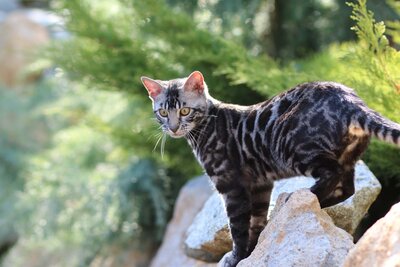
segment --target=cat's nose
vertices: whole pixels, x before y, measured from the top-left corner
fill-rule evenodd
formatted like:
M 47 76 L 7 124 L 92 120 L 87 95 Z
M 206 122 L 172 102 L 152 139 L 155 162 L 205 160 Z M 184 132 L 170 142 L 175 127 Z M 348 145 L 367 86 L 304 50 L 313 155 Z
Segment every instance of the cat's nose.
M 179 124 L 175 125 L 169 125 L 169 129 L 174 133 L 176 133 L 179 128 Z

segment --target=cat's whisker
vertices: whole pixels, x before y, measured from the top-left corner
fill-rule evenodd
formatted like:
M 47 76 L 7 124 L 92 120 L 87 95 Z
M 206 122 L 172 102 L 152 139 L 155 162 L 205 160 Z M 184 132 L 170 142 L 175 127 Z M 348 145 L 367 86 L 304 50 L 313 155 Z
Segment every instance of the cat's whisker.
M 196 134 L 198 138 L 199 137 L 203 135 L 202 134 L 206 131 L 203 129 L 199 129 L 193 128 L 193 130 L 192 128 L 190 132 L 192 133 L 193 137 L 195 133 Z
M 156 129 L 152 129 L 151 132 L 153 134 L 159 134 L 163 132 L 159 130 L 162 130 L 161 126 L 157 127 Z
M 217 118 L 219 117 L 216 115 L 209 115 L 205 114 L 200 117 L 208 118 L 212 117 Z
M 162 138 L 163 137 L 163 133 L 159 133 L 161 134 L 159 135 L 156 143 L 153 149 L 153 152 L 156 150 L 157 146 Z
M 149 136 L 148 136 L 146 141 L 150 141 L 149 140 L 154 138 L 156 139 L 159 138 L 159 134 L 153 134 Z
M 192 137 L 193 143 L 195 147 L 196 151 L 197 151 L 199 146 L 197 141 L 196 141 L 194 137 Z
M 154 137 L 157 138 L 159 138 L 160 135 L 162 135 L 162 131 L 160 131 L 161 127 L 160 125 L 158 128 L 159 129 L 153 129 L 151 133 L 147 139 L 147 141 L 148 141 Z
M 188 132 L 187 137 L 190 143 L 192 143 L 194 146 L 194 141 L 192 136 L 190 132 Z M 195 146 L 195 150 L 196 148 L 198 146 Z
M 195 150 L 198 150 L 198 143 L 197 141 L 191 132 L 188 132 L 188 136 L 191 141 L 193 144 L 195 148 Z
M 164 156 L 164 152 L 166 139 L 167 135 L 165 133 L 162 135 L 161 148 L 161 158 L 165 157 Z

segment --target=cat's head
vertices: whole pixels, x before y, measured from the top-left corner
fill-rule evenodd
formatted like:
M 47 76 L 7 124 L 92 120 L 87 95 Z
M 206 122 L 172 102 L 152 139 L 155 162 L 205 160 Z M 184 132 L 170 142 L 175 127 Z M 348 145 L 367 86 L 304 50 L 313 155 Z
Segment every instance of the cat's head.
M 207 86 L 204 81 L 203 75 L 198 71 L 195 71 L 186 78 L 177 79 L 166 81 L 156 80 L 146 77 L 141 77 L 142 82 L 149 94 L 149 96 L 153 103 L 154 114 L 162 127 L 163 131 L 176 138 L 187 135 L 205 116 L 207 109 L 207 101 L 208 91 Z

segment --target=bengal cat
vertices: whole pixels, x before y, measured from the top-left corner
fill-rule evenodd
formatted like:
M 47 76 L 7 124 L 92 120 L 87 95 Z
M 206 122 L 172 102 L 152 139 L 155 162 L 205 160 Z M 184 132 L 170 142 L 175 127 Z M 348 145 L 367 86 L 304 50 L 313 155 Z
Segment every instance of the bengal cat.
M 389 120 L 367 107 L 351 88 L 332 82 L 314 82 L 301 84 L 264 102 L 249 106 L 242 106 L 220 102 L 209 95 L 207 86 L 201 73 L 196 71 L 186 78 L 163 81 L 142 77 L 142 81 L 148 92 L 153 104 L 154 113 L 164 132 L 175 138 L 182 137 L 186 138 L 196 157 L 224 199 L 233 241 L 233 250 L 222 258 L 222 266 L 230 267 L 235 265 L 253 251 L 260 233 L 267 223 L 267 212 L 274 180 L 299 175 L 315 177 L 316 183 L 310 190 L 317 196 L 322 207 L 327 207 L 343 201 L 354 193 L 354 167 L 356 162 L 367 147 L 371 136 L 400 146 L 400 125 Z

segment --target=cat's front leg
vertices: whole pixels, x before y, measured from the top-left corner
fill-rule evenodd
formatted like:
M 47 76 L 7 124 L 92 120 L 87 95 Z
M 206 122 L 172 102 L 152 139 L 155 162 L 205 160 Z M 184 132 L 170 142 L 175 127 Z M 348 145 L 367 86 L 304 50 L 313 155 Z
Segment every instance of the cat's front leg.
M 270 198 L 273 187 L 273 180 L 267 180 L 260 183 L 253 183 L 251 190 L 251 215 L 249 236 L 248 255 L 250 255 L 256 246 L 261 232 L 263 231 L 267 223 L 267 218 L 268 210 L 270 202 Z
M 234 181 L 220 180 L 216 185 L 217 190 L 221 193 L 224 199 L 227 215 L 229 219 L 229 225 L 233 243 L 233 250 L 225 255 L 219 264 L 219 266 L 228 267 L 232 267 L 236 266 L 238 262 L 248 256 L 249 229 L 250 227 L 251 210 L 250 193 L 248 189 Z

